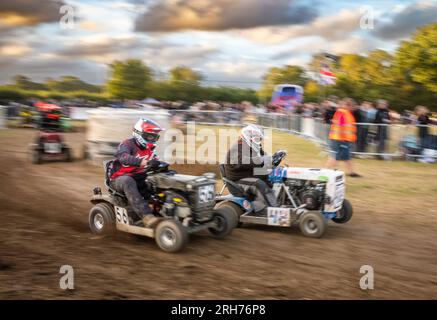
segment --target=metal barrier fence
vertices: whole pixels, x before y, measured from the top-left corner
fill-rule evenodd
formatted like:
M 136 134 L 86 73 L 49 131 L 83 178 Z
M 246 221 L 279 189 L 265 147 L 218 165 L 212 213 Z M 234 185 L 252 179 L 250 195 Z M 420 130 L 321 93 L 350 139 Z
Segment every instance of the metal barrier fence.
M 244 113 L 235 111 L 214 111 L 204 110 L 200 111 L 192 110 L 168 110 L 171 115 L 175 121 L 182 122 L 193 122 L 201 124 L 241 124 L 243 121 L 243 117 Z
M 437 125 L 397 124 L 389 124 L 357 123 L 357 140 L 353 145 L 353 154 L 360 156 L 376 156 L 386 158 L 403 157 L 409 160 L 416 158 L 430 158 L 437 159 Z M 323 120 L 318 118 L 307 118 L 294 115 L 272 114 L 264 114 L 259 116 L 258 121 L 259 125 L 282 129 L 298 134 L 316 141 L 327 149 L 330 149 L 329 137 L 330 125 L 323 122 Z
M 408 160 L 419 158 L 437 159 L 437 125 L 431 125 L 425 126 L 421 125 L 357 123 L 357 141 L 353 146 L 353 154 L 364 157 L 371 156 L 376 156 L 384 158 L 404 158 Z M 200 124 L 225 125 L 237 125 L 245 123 L 252 122 L 264 127 L 273 128 L 303 136 L 305 138 L 313 140 L 319 143 L 328 150 L 330 145 L 329 140 L 329 135 L 330 125 L 323 122 L 323 120 L 318 118 L 309 118 L 294 114 L 262 113 L 248 113 L 229 111 L 196 111 L 174 110 L 173 115 L 180 117 L 181 122 L 193 121 Z M 427 133 L 423 132 L 425 129 L 419 128 L 426 128 Z

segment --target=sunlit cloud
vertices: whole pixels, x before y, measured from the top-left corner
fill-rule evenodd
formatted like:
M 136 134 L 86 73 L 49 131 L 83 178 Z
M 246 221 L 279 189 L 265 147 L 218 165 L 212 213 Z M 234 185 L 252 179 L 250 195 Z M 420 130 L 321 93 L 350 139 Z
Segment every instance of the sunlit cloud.
M 279 25 L 288 25 L 305 23 L 312 20 L 316 15 L 314 8 L 308 5 L 303 5 L 302 1 L 292 0 L 261 1 L 256 0 L 164 0 L 151 5 L 146 12 L 138 17 L 136 21 L 136 30 L 148 32 L 153 31 L 205 30 L 247 29 L 260 26 Z
M 201 72 L 211 85 L 232 83 L 241 86 L 255 86 L 270 67 L 288 64 L 294 64 L 304 67 L 314 54 L 322 52 L 364 54 L 376 48 L 390 51 L 396 47 L 399 41 L 407 36 L 417 27 L 437 15 L 435 2 L 414 0 L 373 2 L 375 13 L 375 30 L 360 30 L 361 9 L 368 1 L 360 0 L 354 1 L 324 2 L 313 0 L 281 0 L 277 1 L 243 0 L 236 1 L 226 0 L 116 0 L 104 1 L 66 0 L 60 1 L 44 0 L 38 1 L 22 0 L 0 2 L 0 64 L 2 76 L 1 81 L 6 83 L 14 74 L 23 74 L 40 79 L 62 75 L 75 75 L 93 83 L 104 82 L 109 74 L 108 66 L 112 61 L 133 58 L 140 59 L 162 76 L 174 66 L 183 65 Z M 74 7 L 75 25 L 74 29 L 62 30 L 59 23 L 60 16 L 59 7 L 65 3 Z

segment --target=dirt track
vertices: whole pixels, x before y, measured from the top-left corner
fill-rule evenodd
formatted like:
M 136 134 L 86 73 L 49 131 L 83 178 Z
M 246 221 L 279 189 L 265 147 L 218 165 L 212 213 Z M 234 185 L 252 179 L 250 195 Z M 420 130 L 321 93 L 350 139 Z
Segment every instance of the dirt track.
M 37 166 L 30 163 L 23 148 L 33 137 L 33 130 L 15 129 L 0 132 L 0 214 L 2 221 L 0 225 L 0 299 L 54 299 L 58 298 L 85 299 L 95 298 L 100 299 L 223 299 L 227 298 L 252 299 L 285 299 L 356 298 L 360 299 L 391 298 L 437 298 L 436 211 L 422 212 L 424 219 L 401 218 L 406 212 L 385 214 L 382 204 L 379 210 L 370 209 L 363 200 L 352 199 L 356 214 L 348 225 L 330 225 L 323 239 L 304 238 L 297 229 L 287 229 L 251 227 L 235 230 L 231 236 L 221 241 L 213 239 L 206 232 L 193 236 L 187 249 L 179 254 L 166 254 L 159 250 L 152 239 L 142 239 L 127 235 L 119 235 L 116 239 L 96 237 L 89 232 L 87 219 L 90 206 L 89 199 L 93 186 L 102 185 L 103 169 L 91 166 L 82 161 L 71 163 L 50 163 Z M 360 265 L 369 264 L 375 268 L 375 291 L 363 291 L 359 289 Z M 59 290 L 59 267 L 67 264 L 73 266 L 75 271 L 75 289 L 68 291 Z M 78 154 L 83 134 L 75 133 L 67 136 Z M 179 169 L 188 173 L 189 167 Z M 197 166 L 196 171 L 205 171 Z

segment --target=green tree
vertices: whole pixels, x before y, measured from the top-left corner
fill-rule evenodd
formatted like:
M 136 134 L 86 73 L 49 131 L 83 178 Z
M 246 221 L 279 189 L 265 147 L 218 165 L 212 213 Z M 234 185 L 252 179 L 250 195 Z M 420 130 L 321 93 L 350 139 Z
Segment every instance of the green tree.
M 14 101 L 18 101 L 24 98 L 23 94 L 20 92 L 21 90 L 14 88 L 10 86 L 0 86 L 0 102 Z
M 395 70 L 413 81 L 422 85 L 433 92 L 437 94 L 437 21 L 419 29 L 413 37 L 411 41 L 403 41 L 395 54 Z
M 107 84 L 107 89 L 110 96 L 119 99 L 141 99 L 147 97 L 146 87 L 151 79 L 151 69 L 148 67 L 139 60 L 135 59 L 129 59 L 125 61 L 115 61 L 110 65 L 111 71 L 111 78 Z
M 180 100 L 192 102 L 198 100 L 202 95 L 202 89 L 200 86 L 200 82 L 202 79 L 202 75 L 199 73 L 187 67 L 183 66 L 177 66 L 170 70 L 170 78 L 168 82 L 167 81 L 168 86 L 166 89 L 166 94 L 169 96 L 170 100 Z
M 316 81 L 312 80 L 311 80 L 307 82 L 304 88 L 304 95 L 305 101 L 314 102 L 318 102 L 320 99 L 321 94 L 320 90 L 320 86 Z
M 275 85 L 280 84 L 294 84 L 304 86 L 307 80 L 304 69 L 298 66 L 291 65 L 287 65 L 281 68 L 277 67 L 271 68 L 268 72 L 263 78 L 263 83 L 258 93 L 259 98 L 264 102 L 268 100 L 272 95 L 273 90 Z
M 193 85 L 200 85 L 200 82 L 203 78 L 201 74 L 195 71 L 190 68 L 183 66 L 177 66 L 170 70 L 170 81 L 172 84 L 176 84 L 185 83 Z
M 363 74 L 364 76 L 364 67 L 365 57 L 357 54 L 344 54 L 340 56 L 338 76 L 341 76 L 349 81 L 354 83 L 357 85 L 362 84 L 364 81 Z
M 77 91 L 84 91 L 96 93 L 100 92 L 101 88 L 99 86 L 90 84 L 74 76 L 64 76 L 57 80 L 51 79 L 47 80 L 45 85 L 51 90 L 56 91 L 68 92 Z
M 13 77 L 13 78 L 15 86 L 19 89 L 26 90 L 43 90 L 47 89 L 43 84 L 31 81 L 28 77 L 21 75 L 17 75 Z
M 365 79 L 369 82 L 374 85 L 385 86 L 393 84 L 393 72 L 392 68 L 393 58 L 389 53 L 383 50 L 376 50 L 371 52 L 370 52 L 363 62 L 364 64 L 363 69 Z
M 248 101 L 254 104 L 258 103 L 258 98 L 255 91 L 251 89 L 247 89 L 231 87 L 219 86 L 221 87 L 208 87 L 204 89 L 205 98 L 209 100 L 225 102 L 238 103 L 244 101 Z

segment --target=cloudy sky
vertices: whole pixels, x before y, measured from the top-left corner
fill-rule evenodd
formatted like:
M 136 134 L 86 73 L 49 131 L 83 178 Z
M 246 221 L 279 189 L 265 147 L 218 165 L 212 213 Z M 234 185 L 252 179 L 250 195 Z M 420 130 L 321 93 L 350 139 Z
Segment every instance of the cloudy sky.
M 210 85 L 225 84 L 257 88 L 262 76 L 270 67 L 291 64 L 305 66 L 312 54 L 320 52 L 364 54 L 378 47 L 392 52 L 401 40 L 409 37 L 417 27 L 437 20 L 437 0 L 343 0 L 333 1 L 311 0 L 98 0 L 14 0 L 0 2 L 0 83 L 8 82 L 15 74 L 24 74 L 38 81 L 63 75 L 74 75 L 92 83 L 104 83 L 108 76 L 108 63 L 116 59 L 139 58 L 152 67 L 157 77 L 164 77 L 168 70 L 177 65 L 185 65 L 201 72 Z M 366 14 L 374 17 L 373 29 L 369 23 L 360 28 Z

